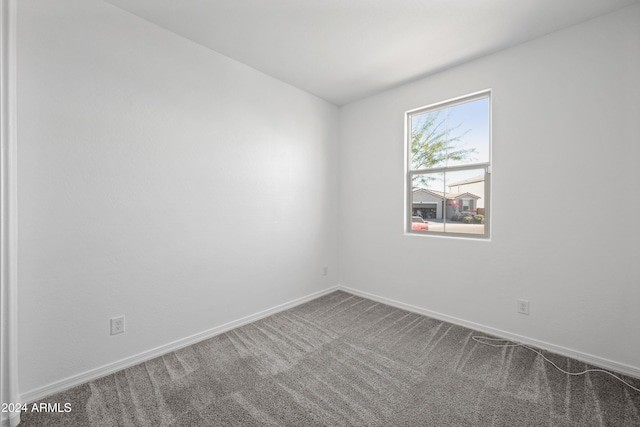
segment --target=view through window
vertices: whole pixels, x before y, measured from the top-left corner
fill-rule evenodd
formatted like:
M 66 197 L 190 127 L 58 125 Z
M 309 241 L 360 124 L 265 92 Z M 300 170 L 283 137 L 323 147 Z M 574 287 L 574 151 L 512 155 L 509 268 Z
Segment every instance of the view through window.
M 407 219 L 407 232 L 422 234 L 437 234 L 455 236 L 489 238 L 490 206 L 491 138 L 490 129 L 491 118 L 490 91 L 485 91 L 464 97 L 411 111 L 407 113 L 407 150 L 408 154 L 407 187 L 408 194 Z

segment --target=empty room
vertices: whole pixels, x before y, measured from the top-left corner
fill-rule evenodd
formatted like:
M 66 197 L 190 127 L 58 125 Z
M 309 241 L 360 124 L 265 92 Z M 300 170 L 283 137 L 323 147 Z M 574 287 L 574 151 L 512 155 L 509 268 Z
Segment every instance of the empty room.
M 285 0 L 1 0 L 2 244 L 1 381 L 2 427 L 57 426 L 640 426 L 640 134 L 640 0 L 398 0 L 307 1 Z

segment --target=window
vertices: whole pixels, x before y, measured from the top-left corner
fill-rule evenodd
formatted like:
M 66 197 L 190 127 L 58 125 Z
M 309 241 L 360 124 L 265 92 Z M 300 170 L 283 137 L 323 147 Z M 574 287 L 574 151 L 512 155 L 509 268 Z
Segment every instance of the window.
M 407 185 L 406 232 L 414 234 L 443 235 L 457 237 L 489 238 L 490 224 L 491 123 L 490 91 L 484 91 L 456 99 L 406 112 L 407 164 Z M 421 217 L 427 224 L 426 229 L 414 227 L 412 217 Z

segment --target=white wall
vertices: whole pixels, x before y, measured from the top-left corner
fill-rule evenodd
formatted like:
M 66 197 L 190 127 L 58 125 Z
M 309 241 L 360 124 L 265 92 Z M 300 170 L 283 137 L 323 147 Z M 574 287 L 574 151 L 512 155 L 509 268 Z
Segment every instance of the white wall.
M 99 0 L 21 0 L 18 5 L 19 263 L 19 344 L 20 392 L 27 393 L 53 383 L 335 285 L 337 281 L 337 107 L 150 24 Z M 127 333 L 109 337 L 109 317 L 125 314 Z M 329 276 L 323 276 L 323 266 L 329 266 Z
M 634 6 L 346 106 L 341 108 L 340 185 L 340 244 L 341 284 L 358 290 L 575 351 L 628 366 L 640 373 L 640 273 L 639 268 L 640 204 L 638 195 L 640 147 L 640 6 Z M 403 235 L 404 204 L 403 137 L 404 111 L 485 89 L 492 88 L 493 124 L 492 241 L 463 240 Z M 530 316 L 516 314 L 516 298 L 530 300 Z M 521 216 L 522 207 L 541 208 L 537 214 Z M 370 204 L 374 199 L 377 209 L 364 213 L 359 208 Z M 417 264 L 429 269 L 428 275 L 415 273 Z M 459 277 L 474 277 L 469 281 L 459 281 Z

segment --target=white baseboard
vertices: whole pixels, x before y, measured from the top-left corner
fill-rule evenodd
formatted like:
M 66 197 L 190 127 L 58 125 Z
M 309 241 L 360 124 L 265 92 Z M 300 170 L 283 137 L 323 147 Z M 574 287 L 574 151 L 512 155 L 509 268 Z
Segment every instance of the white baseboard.
M 20 394 L 20 402 L 30 403 L 44 398 L 51 395 L 97 379 L 168 353 L 226 332 L 230 330 L 304 303 L 337 290 L 338 286 L 331 287 L 268 309 L 184 338 L 126 358 L 67 378 L 27 392 Z M 2 426 L 4 427 L 4 419 Z
M 585 353 L 542 341 L 465 320 L 426 309 L 358 290 L 341 285 L 336 288 L 338 289 L 359 296 L 398 308 L 444 321 L 498 337 L 508 339 L 512 341 L 528 345 L 587 363 L 591 365 L 632 377 L 640 379 L 640 368 Z
M 20 402 L 30 403 L 47 397 L 51 395 L 136 365 L 162 355 L 196 343 L 226 332 L 230 330 L 304 303 L 337 290 L 342 290 L 349 293 L 395 307 L 503 338 L 553 352 L 557 354 L 573 358 L 583 362 L 635 378 L 640 378 L 640 368 L 624 364 L 563 347 L 458 318 L 344 286 L 338 285 L 314 293 L 213 328 L 97 368 L 84 372 L 50 384 L 21 394 Z M 8 426 L 8 418 L 2 418 L 2 427 Z
M 10 413 L 2 413 L 2 416 L 0 424 L 1 427 L 10 427 L 12 423 L 14 425 L 18 425 L 20 417 L 19 414 L 11 418 L 8 416 L 12 414 Z

